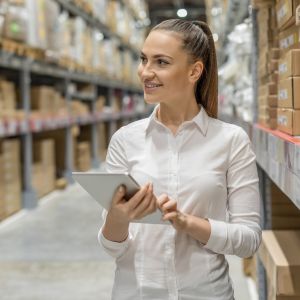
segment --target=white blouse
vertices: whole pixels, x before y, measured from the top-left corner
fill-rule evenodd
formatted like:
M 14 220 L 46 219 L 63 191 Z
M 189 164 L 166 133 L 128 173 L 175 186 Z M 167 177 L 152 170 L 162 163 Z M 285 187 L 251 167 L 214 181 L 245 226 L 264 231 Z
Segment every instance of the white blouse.
M 223 255 L 230 254 L 248 258 L 258 249 L 261 239 L 258 180 L 255 156 L 252 150 L 248 136 L 240 127 L 209 117 L 203 108 L 193 120 L 182 123 L 176 135 L 156 119 L 157 105 L 151 116 L 145 119 L 134 122 L 118 130 L 111 139 L 106 160 L 106 168 L 108 172 L 129 172 L 142 185 L 149 181 L 153 183 L 155 196 L 165 193 L 178 202 L 178 209 L 185 213 L 208 219 L 211 225 L 211 236 L 205 246 L 184 232 L 177 231 L 170 225 L 155 225 L 136 223 L 130 223 L 128 239 L 121 243 L 109 241 L 103 235 L 100 228 L 99 240 L 106 252 L 116 259 L 116 268 L 112 299 L 117 300 L 197 300 L 233 300 L 234 296 L 231 280 L 228 273 L 228 263 Z

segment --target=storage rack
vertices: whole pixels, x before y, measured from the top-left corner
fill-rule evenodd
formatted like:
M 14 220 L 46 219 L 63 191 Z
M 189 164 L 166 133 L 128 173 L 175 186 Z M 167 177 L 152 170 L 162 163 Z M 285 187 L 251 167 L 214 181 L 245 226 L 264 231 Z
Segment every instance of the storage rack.
M 272 201 L 271 190 L 272 183 L 275 183 L 280 189 L 293 203 L 300 211 L 300 137 L 292 137 L 277 130 L 271 130 L 255 123 L 257 120 L 258 111 L 257 107 L 258 87 L 258 54 L 259 49 L 258 44 L 258 34 L 257 9 L 251 7 L 252 34 L 253 32 L 252 45 L 252 69 L 253 91 L 253 108 L 256 118 L 254 124 L 244 121 L 233 116 L 223 115 L 219 116 L 222 120 L 239 125 L 247 132 L 252 142 L 254 151 L 256 155 L 260 188 L 261 200 L 261 223 L 262 229 L 267 230 L 272 228 L 272 216 L 271 205 Z M 267 300 L 267 279 L 265 270 L 259 258 L 257 259 L 257 268 L 258 290 L 259 300 Z M 226 26 L 224 26 L 224 32 L 226 32 Z M 229 9 L 228 14 L 232 14 Z
M 96 125 L 101 122 L 107 122 L 109 127 L 109 139 L 116 130 L 118 121 L 133 121 L 148 116 L 152 108 L 142 112 L 128 111 L 122 111 L 118 113 L 112 112 L 95 112 L 95 105 L 99 89 L 105 92 L 110 106 L 115 91 L 119 91 L 124 95 L 141 95 L 142 90 L 138 87 L 127 84 L 117 80 L 108 79 L 103 76 L 85 73 L 67 69 L 41 61 L 35 61 L 30 58 L 22 57 L 0 50 L 0 67 L 17 73 L 20 93 L 21 105 L 25 113 L 25 118 L 21 121 L 0 122 L 0 138 L 5 138 L 15 136 L 20 136 L 23 150 L 22 156 L 23 162 L 23 168 L 22 179 L 23 183 L 22 208 L 30 209 L 37 206 L 37 199 L 36 192 L 32 185 L 32 166 L 33 136 L 35 133 L 62 128 L 65 130 L 66 150 L 64 154 L 65 160 L 65 167 L 64 176 L 71 184 L 72 180 L 73 152 L 73 146 L 71 128 L 72 125 L 91 125 L 92 168 L 98 168 L 101 162 L 98 154 L 99 142 L 97 138 Z M 66 102 L 69 103 L 74 98 L 85 101 L 90 101 L 92 109 L 91 114 L 83 117 L 69 117 L 33 120 L 29 118 L 30 110 L 30 89 L 32 76 L 36 75 L 48 79 L 58 81 L 61 83 Z M 93 17 L 72 2 L 64 0 L 55 0 L 64 9 L 74 15 L 81 17 L 91 26 L 98 29 L 107 37 L 118 39 L 120 48 L 129 49 L 136 57 L 139 51 L 134 47 L 123 41 L 121 37 L 111 31 L 97 19 Z M 82 94 L 70 94 L 68 86 L 71 82 L 82 83 L 86 83 L 93 86 L 94 93 Z M 139 17 L 134 13 L 136 19 Z M 124 1 L 119 1 L 124 5 Z M 133 9 L 129 10 L 133 13 Z

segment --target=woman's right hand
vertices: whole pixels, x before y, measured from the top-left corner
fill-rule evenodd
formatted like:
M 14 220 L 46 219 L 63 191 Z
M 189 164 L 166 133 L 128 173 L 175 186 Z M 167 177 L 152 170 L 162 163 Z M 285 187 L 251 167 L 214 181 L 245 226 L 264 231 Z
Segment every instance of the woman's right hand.
M 125 199 L 126 190 L 124 186 L 120 186 L 117 190 L 112 200 L 112 204 L 110 209 L 108 213 L 113 219 L 123 223 L 129 223 L 134 220 L 138 220 L 141 219 L 147 215 L 153 213 L 157 208 L 157 202 L 156 198 L 153 193 L 153 183 L 149 183 L 140 188 L 141 189 L 128 200 Z

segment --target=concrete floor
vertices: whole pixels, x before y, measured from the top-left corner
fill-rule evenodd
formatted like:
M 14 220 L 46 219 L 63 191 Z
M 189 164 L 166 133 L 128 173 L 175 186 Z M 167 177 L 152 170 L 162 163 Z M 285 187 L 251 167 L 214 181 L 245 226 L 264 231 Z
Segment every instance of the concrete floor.
M 97 234 L 101 224 L 101 211 L 98 205 L 78 186 L 74 184 L 63 191 L 56 191 L 41 200 L 38 207 L 33 210 L 19 213 L 0 224 L 0 300 L 9 300 L 109 300 L 114 272 L 114 263 L 102 250 L 97 241 Z M 247 280 L 242 273 L 241 260 L 236 257 L 228 257 L 230 264 L 230 270 L 235 288 L 236 300 L 254 300 L 249 296 Z

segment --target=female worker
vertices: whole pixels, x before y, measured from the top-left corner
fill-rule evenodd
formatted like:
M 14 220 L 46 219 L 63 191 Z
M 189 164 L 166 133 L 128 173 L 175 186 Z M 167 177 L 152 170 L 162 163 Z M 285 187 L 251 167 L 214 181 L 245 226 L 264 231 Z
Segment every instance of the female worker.
M 145 102 L 157 105 L 149 118 L 137 121 L 123 127 L 114 134 L 109 145 L 106 166 L 108 172 L 128 172 L 143 186 L 128 202 L 124 200 L 125 191 L 123 187 L 119 188 L 114 197 L 111 208 L 105 216 L 105 222 L 99 233 L 99 240 L 106 251 L 116 259 L 116 270 L 112 299 L 121 300 L 169 300 L 173 299 L 190 300 L 230 300 L 234 299 L 234 292 L 228 272 L 228 265 L 224 255 L 231 254 L 241 257 L 249 257 L 258 249 L 261 238 L 258 181 L 255 157 L 252 151 L 249 139 L 245 132 L 237 126 L 225 123 L 217 119 L 217 67 L 215 49 L 211 32 L 205 23 L 173 19 L 165 21 L 153 28 L 146 39 L 142 49 L 138 74 L 143 85 Z M 161 209 L 163 216 L 171 225 L 131 223 L 155 211 L 157 207 Z

